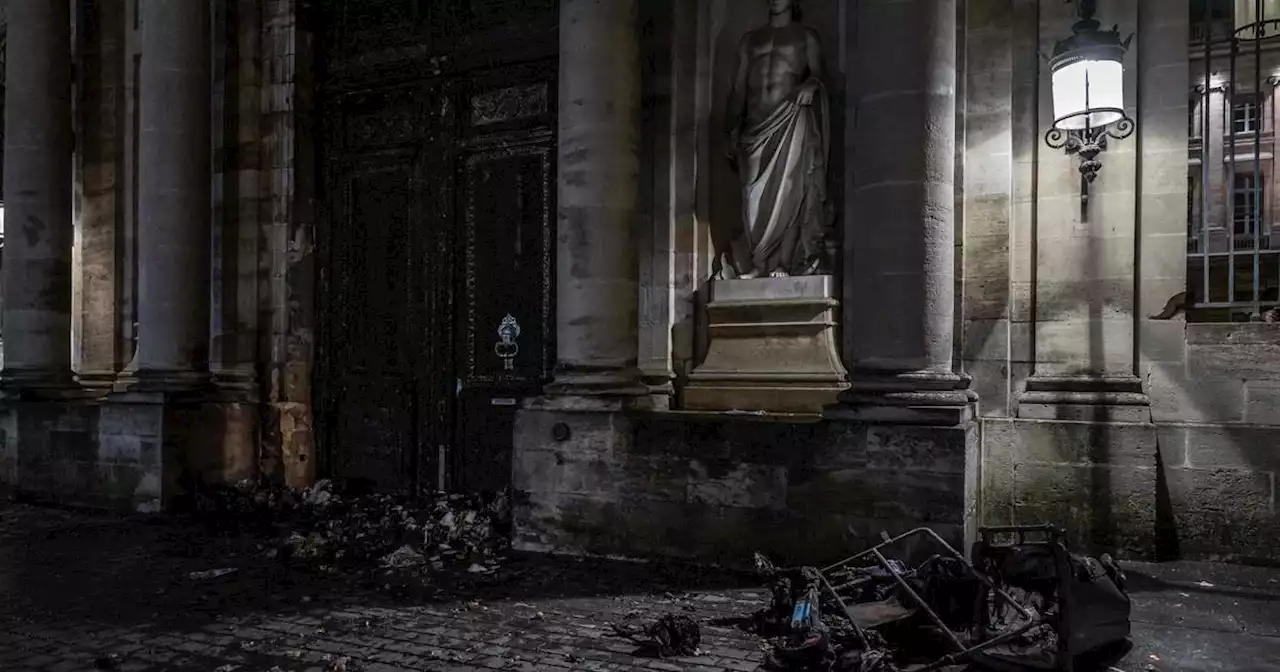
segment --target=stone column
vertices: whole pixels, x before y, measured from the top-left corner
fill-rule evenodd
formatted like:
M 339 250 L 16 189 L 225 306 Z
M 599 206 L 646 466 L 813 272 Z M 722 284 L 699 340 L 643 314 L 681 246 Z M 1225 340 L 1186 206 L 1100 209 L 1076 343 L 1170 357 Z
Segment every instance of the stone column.
M 640 162 L 640 54 L 636 23 L 638 0 L 561 0 L 560 13 L 557 287 L 557 366 L 555 383 L 548 388 L 549 393 L 592 396 L 625 396 L 647 394 L 637 367 L 638 256 L 634 232 L 638 222 Z
M 8 7 L 4 173 L 5 217 L 8 227 L 4 248 L 3 282 L 4 384 L 20 389 L 65 387 L 71 383 L 71 300 L 73 139 L 71 83 L 71 26 L 68 2 L 13 2 Z
M 940 422 L 952 417 L 967 418 L 970 397 L 965 380 L 952 371 L 955 283 L 954 180 L 956 152 L 956 0 L 863 0 L 857 4 L 857 48 L 849 85 L 857 100 L 852 160 L 856 175 L 846 217 L 844 299 L 844 345 L 852 386 L 844 398 L 847 413 L 867 419 Z
M 166 385 L 195 383 L 207 376 L 209 331 L 211 183 L 211 92 L 210 9 L 207 3 L 184 0 L 146 0 L 142 5 L 143 43 L 140 76 L 139 198 L 139 254 L 138 348 L 128 373 L 142 381 Z

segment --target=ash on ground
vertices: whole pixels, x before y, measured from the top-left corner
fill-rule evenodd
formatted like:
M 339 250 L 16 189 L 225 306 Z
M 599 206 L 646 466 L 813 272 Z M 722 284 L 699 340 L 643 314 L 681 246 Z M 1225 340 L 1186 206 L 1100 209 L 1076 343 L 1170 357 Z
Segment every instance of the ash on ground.
M 307 489 L 293 489 L 265 481 L 249 481 L 204 490 L 196 497 L 195 516 L 221 529 L 252 532 L 267 539 L 261 545 L 264 554 L 289 566 L 324 572 L 361 572 L 375 580 L 385 579 L 386 587 L 445 571 L 462 571 L 482 575 L 495 572 L 504 553 L 509 549 L 510 509 L 507 492 L 472 495 L 424 492 L 417 496 L 374 493 L 350 484 L 342 486 L 326 478 Z

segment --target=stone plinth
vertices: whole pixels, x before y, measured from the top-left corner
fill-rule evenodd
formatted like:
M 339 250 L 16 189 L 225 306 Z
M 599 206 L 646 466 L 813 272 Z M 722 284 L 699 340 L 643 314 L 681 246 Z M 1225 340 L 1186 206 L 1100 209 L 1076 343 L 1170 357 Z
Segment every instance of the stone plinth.
M 193 488 L 198 483 L 231 483 L 257 475 L 258 406 L 224 395 L 218 396 L 145 392 L 110 394 L 88 392 L 61 400 L 0 399 L 0 494 L 20 494 L 35 500 L 123 511 L 150 512 L 189 509 Z
M 719 281 L 710 284 L 710 301 L 707 306 L 709 343 L 706 359 L 693 371 L 683 392 L 683 408 L 699 410 L 737 410 L 794 413 L 819 413 L 848 387 L 847 374 L 836 349 L 836 306 L 833 277 L 823 275 Z
M 633 558 L 682 557 L 730 567 L 748 567 L 754 550 L 773 555 L 784 565 L 827 564 L 877 544 L 882 532 L 897 534 L 925 524 L 959 547 L 976 520 L 977 425 L 942 427 L 888 425 L 838 420 L 783 421 L 778 418 L 691 412 L 613 412 L 524 408 L 517 414 L 513 466 L 513 543 L 519 550 Z M 919 561 L 939 550 L 935 547 L 904 547 L 895 551 L 906 561 Z

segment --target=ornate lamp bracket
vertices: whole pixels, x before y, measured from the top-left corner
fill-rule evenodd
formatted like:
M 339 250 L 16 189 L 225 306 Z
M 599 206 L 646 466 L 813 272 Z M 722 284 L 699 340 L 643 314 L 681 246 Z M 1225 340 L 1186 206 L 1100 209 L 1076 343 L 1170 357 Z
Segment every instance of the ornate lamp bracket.
M 1122 113 L 1121 119 L 1102 127 L 1077 129 L 1050 128 L 1045 135 L 1045 143 L 1053 149 L 1062 149 L 1066 154 L 1078 156 L 1081 179 L 1081 192 L 1082 206 L 1087 205 L 1089 194 L 1089 186 L 1096 178 L 1102 166 L 1100 155 L 1107 149 L 1109 138 L 1119 140 L 1129 137 L 1135 131 L 1136 123 L 1128 115 Z

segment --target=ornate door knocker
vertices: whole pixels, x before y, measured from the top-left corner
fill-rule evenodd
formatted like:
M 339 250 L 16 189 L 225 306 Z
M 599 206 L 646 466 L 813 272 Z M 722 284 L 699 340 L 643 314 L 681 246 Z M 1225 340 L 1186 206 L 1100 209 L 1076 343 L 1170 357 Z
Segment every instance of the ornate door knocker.
M 509 312 L 501 321 L 497 331 L 500 340 L 494 346 L 494 353 L 503 360 L 503 369 L 509 371 L 514 369 L 514 359 L 520 350 L 517 341 L 521 333 L 521 329 L 516 319 Z

